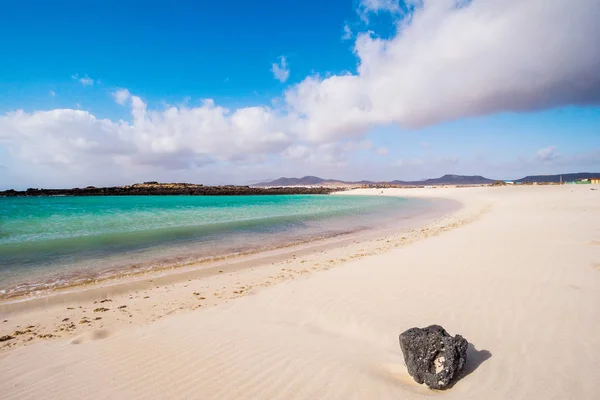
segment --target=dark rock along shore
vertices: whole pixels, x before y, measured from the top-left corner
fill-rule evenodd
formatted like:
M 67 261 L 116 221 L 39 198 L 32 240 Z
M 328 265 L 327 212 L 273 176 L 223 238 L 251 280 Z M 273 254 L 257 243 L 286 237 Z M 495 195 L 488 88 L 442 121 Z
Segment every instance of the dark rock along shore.
M 202 195 L 206 196 L 225 195 L 229 196 L 234 195 L 282 195 L 305 194 L 327 194 L 343 189 L 337 188 L 315 187 L 286 187 L 264 188 L 245 186 L 205 186 L 200 184 L 176 183 L 168 183 L 146 182 L 146 183 L 127 186 L 105 187 L 99 188 L 93 187 L 65 189 L 28 189 L 24 191 L 9 190 L 5 191 L 0 191 L 0 196 L 11 197 L 52 196 L 104 196 L 127 195 L 143 196 L 144 195 Z

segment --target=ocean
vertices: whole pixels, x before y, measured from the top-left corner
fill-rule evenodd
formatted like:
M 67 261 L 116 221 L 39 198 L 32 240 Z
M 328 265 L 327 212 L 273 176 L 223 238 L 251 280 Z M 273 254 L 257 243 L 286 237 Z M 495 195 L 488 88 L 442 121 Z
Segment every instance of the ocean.
M 26 295 L 42 295 L 54 290 L 122 276 L 180 266 L 276 248 L 371 229 L 422 213 L 431 207 L 428 201 L 384 196 L 285 195 L 273 196 L 115 196 L 93 197 L 44 197 L 0 198 L 0 299 Z

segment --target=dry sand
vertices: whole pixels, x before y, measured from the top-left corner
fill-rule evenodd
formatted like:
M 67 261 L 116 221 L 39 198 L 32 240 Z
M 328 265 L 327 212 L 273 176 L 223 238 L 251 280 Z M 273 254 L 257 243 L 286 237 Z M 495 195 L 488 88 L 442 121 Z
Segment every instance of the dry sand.
M 248 268 L 223 267 L 223 272 L 206 276 L 190 275 L 183 277 L 85 296 L 48 299 L 48 304 L 24 308 L 1 306 L 0 335 L 14 335 L 15 329 L 25 333 L 0 344 L 0 399 L 53 398 L 344 399 L 409 399 L 436 396 L 460 399 L 600 399 L 600 387 L 596 381 L 600 368 L 600 191 L 596 185 L 565 186 L 384 190 L 384 195 L 454 198 L 465 205 L 460 211 L 424 226 L 373 240 L 358 240 L 325 249 L 305 249 L 285 258 L 265 259 Z M 460 333 L 472 343 L 464 377 L 447 391 L 435 392 L 414 383 L 406 371 L 398 343 L 398 334 L 412 326 L 424 326 L 435 323 L 443 325 L 451 334 Z M 351 194 L 379 194 L 381 190 L 360 190 Z

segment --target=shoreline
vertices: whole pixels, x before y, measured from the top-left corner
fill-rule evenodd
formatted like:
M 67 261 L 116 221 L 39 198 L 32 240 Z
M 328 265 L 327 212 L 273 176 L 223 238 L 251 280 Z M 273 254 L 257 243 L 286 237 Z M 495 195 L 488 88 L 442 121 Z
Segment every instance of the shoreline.
M 124 304 L 133 301 L 132 295 L 155 293 L 161 291 L 160 299 L 145 302 L 141 317 L 147 324 L 148 304 L 152 308 L 160 307 L 159 303 L 169 296 L 164 295 L 175 287 L 188 287 L 189 282 L 201 283 L 225 275 L 265 275 L 258 282 L 254 279 L 241 286 L 257 288 L 269 286 L 345 263 L 349 261 L 377 254 L 428 237 L 423 231 L 433 230 L 442 228 L 444 220 L 450 220 L 464 208 L 464 204 L 455 200 L 441 197 L 428 198 L 433 204 L 426 212 L 403 217 L 400 226 L 389 226 L 343 234 L 332 237 L 291 244 L 272 249 L 228 257 L 222 259 L 132 274 L 60 289 L 37 296 L 20 296 L 0 300 L 0 336 L 29 330 L 26 335 L 13 335 L 14 339 L 0 344 L 0 351 L 36 342 L 42 339 L 56 339 L 83 330 L 78 327 L 72 328 L 70 323 L 74 321 L 87 321 L 86 316 L 90 314 L 102 300 L 119 301 Z M 211 300 L 210 306 L 216 306 L 250 291 L 230 290 L 229 297 L 216 291 L 212 296 L 195 296 Z M 86 328 L 101 328 L 129 321 L 111 321 L 107 324 L 104 313 L 98 325 L 91 320 L 82 324 Z M 372 195 L 372 189 L 364 192 L 357 190 L 338 192 L 331 195 Z M 151 321 L 172 314 L 174 310 L 170 309 L 152 314 Z M 296 266 L 283 274 L 273 266 L 285 265 L 289 267 L 292 262 Z M 320 261 L 304 266 L 315 253 Z M 182 310 L 198 308 L 184 301 Z M 69 330 L 65 331 L 64 318 L 69 318 Z M 385 247 L 379 246 L 382 241 L 387 242 Z M 70 309 L 67 317 L 65 306 Z M 419 198 L 408 194 L 408 198 Z M 335 254 L 344 253 L 346 257 Z M 82 312 L 72 312 L 76 309 Z
M 64 277 L 56 274 L 48 276 L 45 280 L 26 280 L 0 289 L 0 312 L 5 311 L 3 306 L 11 303 L 35 301 L 40 299 L 66 295 L 71 293 L 90 290 L 101 293 L 105 287 L 126 286 L 131 287 L 135 282 L 155 279 L 173 281 L 172 279 L 166 279 L 165 275 L 174 275 L 206 276 L 205 270 L 212 270 L 231 264 L 243 264 L 249 261 L 255 265 L 264 257 L 271 259 L 283 258 L 288 251 L 298 251 L 318 247 L 328 248 L 356 237 L 365 237 L 374 238 L 408 228 L 414 225 L 426 224 L 436 217 L 450 213 L 461 206 L 449 199 L 427 199 L 427 208 L 410 208 L 391 211 L 391 209 L 378 216 L 378 220 L 390 218 L 399 218 L 399 223 L 389 223 L 384 226 L 365 226 L 361 224 L 336 230 L 327 230 L 320 233 L 316 232 L 309 236 L 292 236 L 286 240 L 275 240 L 259 248 L 240 248 L 226 247 L 225 252 L 208 256 L 202 255 L 182 254 L 166 256 L 148 261 L 135 262 L 129 266 L 125 265 L 82 272 Z M 165 247 L 164 252 L 170 251 Z M 337 192 L 338 196 L 344 192 Z M 324 221 L 326 225 L 330 221 Z

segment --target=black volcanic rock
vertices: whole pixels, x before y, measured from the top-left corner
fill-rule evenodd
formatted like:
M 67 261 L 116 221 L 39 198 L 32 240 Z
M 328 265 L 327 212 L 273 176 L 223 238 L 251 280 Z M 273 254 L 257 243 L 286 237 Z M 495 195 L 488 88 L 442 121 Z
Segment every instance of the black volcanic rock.
M 399 340 L 409 374 L 420 384 L 424 383 L 432 389 L 445 389 L 455 379 L 466 363 L 468 341 L 459 335 L 452 337 L 440 325 L 432 325 L 425 328 L 411 328 L 400 335 Z
M 204 186 L 200 184 L 174 183 L 159 183 L 150 182 L 142 184 L 136 184 L 129 186 L 122 186 L 98 188 L 91 186 L 85 188 L 61 189 L 35 189 L 31 188 L 23 191 L 8 190 L 0 193 L 0 196 L 13 197 L 30 196 L 74 196 L 137 195 L 202 195 L 206 196 L 223 195 L 262 195 L 305 194 L 327 194 L 340 189 L 317 187 L 318 188 L 290 187 L 263 188 L 244 186 Z

